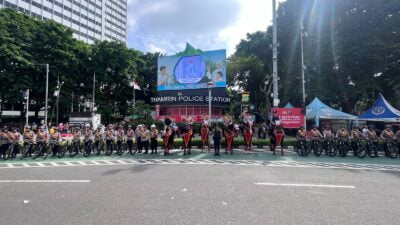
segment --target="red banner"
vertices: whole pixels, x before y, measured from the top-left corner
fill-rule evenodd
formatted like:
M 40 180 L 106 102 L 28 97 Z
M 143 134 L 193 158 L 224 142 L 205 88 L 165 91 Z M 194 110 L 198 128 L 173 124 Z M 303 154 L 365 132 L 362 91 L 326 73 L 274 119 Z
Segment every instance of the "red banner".
M 301 108 L 274 108 L 271 110 L 275 111 L 276 110 L 278 115 L 280 119 L 281 125 L 285 128 L 299 128 L 304 125 L 304 117 L 301 112 L 302 111 Z

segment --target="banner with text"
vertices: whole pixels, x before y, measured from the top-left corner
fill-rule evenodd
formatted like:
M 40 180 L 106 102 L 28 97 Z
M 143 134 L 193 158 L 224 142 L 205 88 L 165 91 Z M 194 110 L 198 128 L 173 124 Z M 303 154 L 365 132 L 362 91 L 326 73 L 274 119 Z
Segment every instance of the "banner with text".
M 282 126 L 285 128 L 299 128 L 304 125 L 304 116 L 302 115 L 301 108 L 273 108 L 272 111 L 276 110 L 281 122 Z

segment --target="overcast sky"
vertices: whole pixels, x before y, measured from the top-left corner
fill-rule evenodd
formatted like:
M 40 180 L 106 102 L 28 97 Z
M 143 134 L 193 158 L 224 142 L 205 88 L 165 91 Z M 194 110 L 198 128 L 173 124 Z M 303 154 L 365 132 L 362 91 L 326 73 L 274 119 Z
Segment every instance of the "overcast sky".
M 226 49 L 228 56 L 235 52 L 235 47 L 241 40 L 245 38 L 247 33 L 251 33 L 260 30 L 266 30 L 267 26 L 272 24 L 272 0 L 128 0 L 128 34 L 127 41 L 128 47 L 134 48 L 146 52 L 161 52 L 169 55 L 174 54 L 183 50 L 187 41 L 195 47 L 203 50 Z M 280 2 L 284 0 L 277 0 Z

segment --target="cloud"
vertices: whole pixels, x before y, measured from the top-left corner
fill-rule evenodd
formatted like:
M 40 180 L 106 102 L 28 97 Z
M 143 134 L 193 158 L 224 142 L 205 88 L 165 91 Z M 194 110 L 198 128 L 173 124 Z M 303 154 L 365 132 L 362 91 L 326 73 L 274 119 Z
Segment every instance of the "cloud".
M 147 51 L 162 49 L 164 52 L 173 54 L 178 51 L 181 51 L 186 42 L 192 43 L 195 47 L 207 49 L 210 47 L 217 47 L 222 44 L 218 38 L 220 31 L 230 26 L 236 22 L 240 9 L 240 4 L 235 0 L 143 0 L 130 0 L 128 3 L 128 46 Z M 222 46 L 218 48 L 223 48 L 226 46 Z
M 222 49 L 227 49 L 228 55 L 233 54 L 236 46 L 242 39 L 246 38 L 246 34 L 261 30 L 266 30 L 272 19 L 272 1 L 260 0 L 128 0 L 128 46 L 146 52 L 160 51 L 167 54 L 174 54 L 183 50 L 187 41 L 195 47 L 205 50 Z M 278 0 L 279 3 L 285 0 Z

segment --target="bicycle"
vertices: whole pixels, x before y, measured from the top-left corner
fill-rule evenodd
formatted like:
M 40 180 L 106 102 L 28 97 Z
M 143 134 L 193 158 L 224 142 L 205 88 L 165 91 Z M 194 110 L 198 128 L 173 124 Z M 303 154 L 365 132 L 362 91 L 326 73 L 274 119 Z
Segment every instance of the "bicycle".
M 398 152 L 397 146 L 393 139 L 386 139 L 384 144 L 383 144 L 385 148 L 385 155 L 388 157 L 393 159 L 398 157 L 399 153 Z
M 71 145 L 70 145 L 68 149 L 69 153 L 69 157 L 71 157 L 71 158 L 76 156 L 77 155 L 78 155 L 81 150 L 80 143 L 80 141 L 73 141 Z
M 346 157 L 348 153 L 349 149 L 348 142 L 345 142 L 343 138 L 338 138 L 337 145 L 338 152 L 340 157 Z
M 43 152 L 47 145 L 47 143 L 42 142 L 38 142 L 40 143 L 37 143 L 34 153 L 34 155 L 33 159 L 35 159 L 42 156 L 43 154 Z
M 356 155 L 360 158 L 365 158 L 367 154 L 367 153 L 366 149 L 365 144 L 362 143 L 362 140 L 357 140 L 359 141 L 355 141 L 352 147 L 353 151 L 355 151 L 355 155 Z
M 333 140 L 331 139 L 325 139 L 323 144 L 323 148 L 325 151 L 325 153 L 327 156 L 334 157 L 337 155 L 337 149 L 335 145 Z
M 367 154 L 368 156 L 372 158 L 377 157 L 378 157 L 378 152 L 377 154 L 378 150 L 377 148 L 378 143 L 377 141 L 375 142 L 370 141 L 372 140 L 367 140 L 366 146 Z M 374 154 L 376 155 L 372 155 L 372 152 L 376 153 Z
M 57 153 L 58 158 L 63 158 L 68 150 L 69 145 L 69 141 L 65 141 L 60 143 L 59 151 Z
M 299 139 L 297 142 L 297 152 L 300 156 L 304 157 L 308 156 L 310 152 L 308 150 L 306 139 Z
M 105 144 L 104 140 L 98 140 L 94 142 L 93 147 L 93 153 L 97 155 L 98 156 L 100 155 L 103 150 L 105 153 Z
M 108 144 L 106 141 L 106 146 L 105 155 L 108 156 L 112 155 L 112 154 L 114 151 L 116 147 L 115 145 L 115 141 L 111 140 L 110 139 Z
M 311 150 L 315 156 L 319 157 L 322 153 L 322 149 L 321 147 L 319 138 L 315 138 L 311 140 Z
M 92 152 L 94 148 L 93 144 L 91 140 L 90 140 L 86 142 L 85 141 L 84 148 L 84 154 L 83 152 L 84 157 L 86 157 L 90 156 L 90 155 Z
M 21 151 L 21 159 L 22 159 L 26 158 L 29 153 L 29 156 L 31 156 L 32 152 L 35 148 L 35 144 L 33 143 L 24 143 L 24 145 Z
M 11 143 L 8 147 L 8 149 L 6 151 L 6 159 L 10 159 L 15 157 L 18 149 L 18 147 L 17 143 Z

